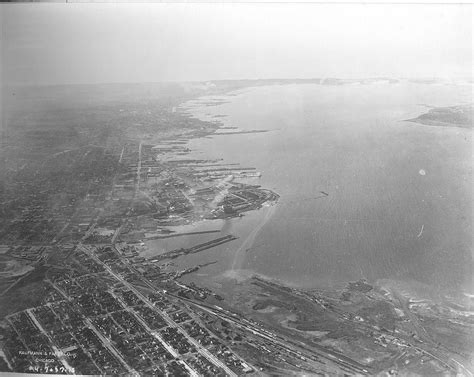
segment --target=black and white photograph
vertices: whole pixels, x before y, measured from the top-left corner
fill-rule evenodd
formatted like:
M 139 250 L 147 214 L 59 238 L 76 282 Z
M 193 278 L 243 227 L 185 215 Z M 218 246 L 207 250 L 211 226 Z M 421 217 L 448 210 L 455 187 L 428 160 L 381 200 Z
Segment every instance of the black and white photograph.
M 473 4 L 432 2 L 216 2 L 38 2 L 0 3 L 0 375 L 163 376 L 223 377 L 298 376 L 474 376 L 473 95 Z

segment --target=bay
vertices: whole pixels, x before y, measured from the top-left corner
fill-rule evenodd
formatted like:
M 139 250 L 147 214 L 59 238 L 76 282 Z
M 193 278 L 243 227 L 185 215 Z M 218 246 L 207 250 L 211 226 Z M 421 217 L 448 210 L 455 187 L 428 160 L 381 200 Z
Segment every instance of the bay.
M 210 286 L 226 280 L 242 279 L 253 274 L 260 274 L 298 287 L 323 287 L 363 278 L 373 281 L 379 279 L 414 280 L 442 290 L 460 290 L 473 293 L 472 273 L 472 131 L 468 129 L 428 126 L 404 121 L 428 111 L 427 106 L 449 106 L 472 102 L 472 85 L 438 85 L 403 82 L 395 84 L 381 83 L 331 86 L 317 85 L 287 85 L 250 88 L 238 91 L 229 96 L 207 97 L 184 104 L 179 109 L 203 120 L 220 120 L 225 127 L 235 127 L 241 131 L 264 130 L 269 132 L 210 136 L 189 141 L 190 158 L 222 158 L 224 162 L 256 167 L 263 177 L 252 181 L 278 193 L 281 197 L 275 206 L 248 213 L 244 217 L 222 221 L 219 226 L 222 234 L 236 234 L 240 239 L 220 247 L 187 257 L 181 263 L 186 266 L 211 261 L 218 262 L 185 278 L 194 281 L 199 278 Z M 185 243 L 197 243 L 191 236 Z

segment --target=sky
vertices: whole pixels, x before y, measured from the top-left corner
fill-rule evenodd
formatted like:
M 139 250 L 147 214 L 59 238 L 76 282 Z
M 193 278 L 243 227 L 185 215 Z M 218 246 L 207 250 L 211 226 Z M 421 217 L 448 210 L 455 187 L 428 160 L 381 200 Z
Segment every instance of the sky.
M 410 4 L 360 4 L 254 3 L 106 4 L 43 4 L 0 4 L 1 32 L 2 83 L 27 85 L 126 82 L 199 81 L 226 79 L 281 78 L 303 78 L 421 77 L 463 78 L 472 77 L 473 64 L 472 5 Z

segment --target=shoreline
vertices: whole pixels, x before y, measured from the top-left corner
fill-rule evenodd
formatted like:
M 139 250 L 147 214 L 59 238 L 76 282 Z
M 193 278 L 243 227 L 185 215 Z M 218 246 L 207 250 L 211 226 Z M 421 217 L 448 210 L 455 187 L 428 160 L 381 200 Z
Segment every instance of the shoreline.
M 192 112 L 197 108 L 202 109 L 220 104 L 230 102 L 226 100 L 209 101 L 209 96 L 231 96 L 234 91 L 225 89 L 216 94 L 201 94 L 196 97 L 187 99 L 173 106 L 174 112 L 185 119 L 195 121 L 197 125 L 204 124 L 209 126 L 208 128 L 189 132 L 185 128 L 184 132 L 166 136 L 159 144 L 151 148 L 156 149 L 161 145 L 176 145 L 175 140 L 180 140 L 180 147 L 184 148 L 183 156 L 176 156 L 174 148 L 163 149 L 163 154 L 158 156 L 158 159 L 162 156 L 165 161 L 171 162 L 177 166 L 183 161 L 183 166 L 194 169 L 199 168 L 199 174 L 211 174 L 216 173 L 234 176 L 236 180 L 231 180 L 232 185 L 239 187 L 241 180 L 246 181 L 245 177 L 235 176 L 236 172 L 248 172 L 254 179 L 260 177 L 260 173 L 255 172 L 256 167 L 239 167 L 239 163 L 234 161 L 222 164 L 215 163 L 207 157 L 203 159 L 188 155 L 194 152 L 189 145 L 192 140 L 207 138 L 219 135 L 219 130 L 227 130 L 228 128 L 223 121 L 223 117 L 214 117 L 211 121 L 201 119 Z M 280 196 L 270 190 L 264 188 L 257 185 L 259 191 L 263 193 L 265 197 L 261 199 L 261 203 L 252 204 L 230 215 L 199 219 L 195 218 L 190 223 L 182 224 L 169 224 L 165 223 L 160 225 L 163 229 L 171 229 L 183 226 L 187 229 L 184 233 L 161 234 L 151 235 L 143 240 L 147 245 L 147 251 L 143 250 L 140 255 L 146 254 L 146 258 L 152 260 L 163 258 L 163 253 L 171 255 L 172 251 L 165 249 L 161 251 L 151 251 L 155 242 L 176 240 L 170 243 L 176 251 L 182 247 L 186 249 L 197 243 L 203 242 L 201 236 L 216 234 L 222 232 L 222 228 L 217 231 L 215 221 L 226 221 L 241 217 L 246 220 L 245 212 L 259 212 L 266 209 L 264 203 L 270 202 L 273 209 Z M 187 265 L 187 252 L 178 252 L 173 261 L 181 268 Z M 201 285 L 201 279 L 193 279 L 193 273 L 186 273 L 184 281 L 194 281 Z M 220 277 L 226 274 L 226 270 L 213 277 L 212 281 Z M 230 132 L 230 134 L 250 133 L 249 132 Z M 199 274 L 202 270 L 196 270 L 195 273 Z M 206 230 L 211 226 L 215 230 Z M 197 106 L 195 102 L 203 102 Z M 189 253 L 193 261 L 193 253 Z M 211 169 L 205 169 L 208 165 Z M 258 130 L 256 132 L 267 132 Z M 220 235 L 225 236 L 226 232 Z M 145 140 L 143 142 L 150 143 Z
M 466 105 L 461 105 L 437 107 L 430 106 L 428 112 L 421 114 L 415 118 L 407 119 L 403 121 L 417 123 L 429 126 L 438 127 L 444 127 L 448 128 L 450 127 L 468 129 L 473 129 L 473 104 L 464 104 Z

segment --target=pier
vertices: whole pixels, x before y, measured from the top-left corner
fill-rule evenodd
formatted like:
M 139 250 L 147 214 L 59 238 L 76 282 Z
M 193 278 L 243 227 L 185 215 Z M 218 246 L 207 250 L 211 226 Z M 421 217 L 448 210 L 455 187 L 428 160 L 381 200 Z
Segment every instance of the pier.
M 217 246 L 234 240 L 238 238 L 238 237 L 231 235 L 228 235 L 203 243 L 194 246 L 190 248 L 183 248 L 170 251 L 155 257 L 150 261 L 157 262 L 166 259 L 174 259 L 180 256 L 200 252 Z

